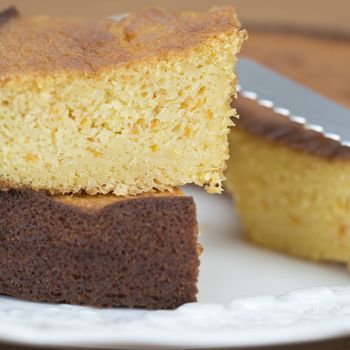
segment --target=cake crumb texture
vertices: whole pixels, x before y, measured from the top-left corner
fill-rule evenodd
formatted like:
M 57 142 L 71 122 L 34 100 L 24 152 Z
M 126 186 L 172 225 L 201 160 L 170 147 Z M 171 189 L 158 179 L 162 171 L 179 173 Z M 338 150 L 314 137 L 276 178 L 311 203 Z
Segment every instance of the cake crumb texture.
M 334 161 L 296 150 L 248 132 L 242 128 L 237 132 L 231 134 L 231 140 L 234 145 L 239 143 L 239 147 L 232 147 L 232 163 L 228 169 L 226 186 L 234 196 L 236 208 L 242 219 L 246 235 L 250 241 L 265 247 L 282 251 L 289 254 L 318 261 L 350 262 L 350 197 L 348 189 L 350 185 L 350 165 L 348 161 Z
M 111 192 L 118 195 L 133 195 L 144 192 L 170 190 L 175 186 L 191 183 L 203 186 L 211 193 L 221 192 L 221 184 L 228 154 L 228 134 L 235 111 L 230 105 L 237 81 L 234 69 L 237 54 L 247 35 L 240 27 L 232 8 L 218 8 L 205 13 L 173 13 L 155 9 L 133 14 L 119 21 L 105 20 L 96 21 L 70 18 L 24 17 L 15 18 L 0 26 L 0 183 L 1 189 L 18 188 L 30 188 L 36 190 L 47 190 L 53 193 L 75 193 L 83 191 L 91 194 Z

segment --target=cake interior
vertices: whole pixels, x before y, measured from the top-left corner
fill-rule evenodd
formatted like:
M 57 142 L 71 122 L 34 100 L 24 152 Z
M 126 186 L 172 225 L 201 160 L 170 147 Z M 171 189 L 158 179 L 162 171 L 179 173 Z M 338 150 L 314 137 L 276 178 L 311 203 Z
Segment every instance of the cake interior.
M 0 42 L 6 50 L 12 50 L 13 44 L 18 52 L 18 67 L 10 62 L 11 57 L 5 56 L 0 65 L 0 181 L 2 188 L 22 188 L 43 189 L 55 193 L 74 193 L 83 190 L 90 194 L 111 192 L 117 195 L 130 195 L 155 190 L 163 191 L 188 183 L 204 185 L 210 193 L 220 192 L 228 149 L 227 135 L 232 122 L 230 117 L 235 114 L 230 102 L 235 93 L 236 77 L 234 69 L 237 54 L 246 35 L 235 26 L 236 20 L 232 11 L 219 10 L 204 14 L 171 15 L 155 12 L 137 15 L 120 23 L 79 21 L 44 17 L 12 20 L 0 29 Z M 152 34 L 155 27 L 161 34 L 160 38 Z M 48 52 L 46 42 L 52 42 Z
M 240 128 L 235 132 L 231 134 L 232 150 L 232 164 L 228 167 L 226 185 L 233 194 L 236 208 L 242 219 L 245 232 L 249 240 L 265 247 L 282 251 L 289 254 L 319 261 L 350 262 L 350 256 L 350 184 L 350 165 L 348 161 L 334 160 L 312 155 L 299 150 L 292 149 L 285 145 L 269 140 Z

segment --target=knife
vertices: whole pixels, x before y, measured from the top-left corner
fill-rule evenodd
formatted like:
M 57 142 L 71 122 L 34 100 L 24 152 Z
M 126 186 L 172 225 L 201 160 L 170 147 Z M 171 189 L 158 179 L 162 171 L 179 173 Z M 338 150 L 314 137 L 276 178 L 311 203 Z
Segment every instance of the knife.
M 241 96 L 254 100 L 261 105 L 272 109 L 277 113 L 288 118 L 293 121 L 303 125 L 306 129 L 310 129 L 321 133 L 326 137 L 337 141 L 345 146 L 350 147 L 350 109 L 346 108 L 306 87 L 250 59 L 241 57 L 237 64 L 237 71 L 239 79 L 239 83 L 237 90 Z

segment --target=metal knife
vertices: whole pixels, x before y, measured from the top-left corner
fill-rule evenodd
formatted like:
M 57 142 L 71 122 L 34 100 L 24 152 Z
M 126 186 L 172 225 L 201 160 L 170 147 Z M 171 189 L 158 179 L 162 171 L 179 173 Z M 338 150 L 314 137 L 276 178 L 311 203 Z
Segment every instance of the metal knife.
M 298 83 L 289 79 L 282 75 L 250 59 L 241 57 L 238 62 L 237 67 L 239 82 L 237 91 L 244 97 L 255 100 L 261 105 L 272 109 L 277 113 L 289 118 L 293 121 L 301 124 L 306 128 L 322 133 L 326 137 L 338 141 L 345 146 L 350 147 L 350 110 Z

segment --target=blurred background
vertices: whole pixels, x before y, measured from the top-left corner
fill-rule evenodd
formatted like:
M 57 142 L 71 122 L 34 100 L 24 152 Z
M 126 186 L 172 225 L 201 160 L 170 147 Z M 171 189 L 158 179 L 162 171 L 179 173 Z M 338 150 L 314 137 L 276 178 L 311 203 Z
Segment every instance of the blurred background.
M 73 15 L 94 17 L 107 16 L 119 13 L 155 6 L 178 10 L 205 10 L 214 6 L 218 6 L 234 4 L 236 7 L 242 22 L 269 23 L 289 24 L 309 28 L 336 29 L 350 32 L 350 2 L 347 0 L 295 0 L 291 1 L 283 0 L 0 0 L 1 8 L 15 3 L 23 13 L 28 14 Z

